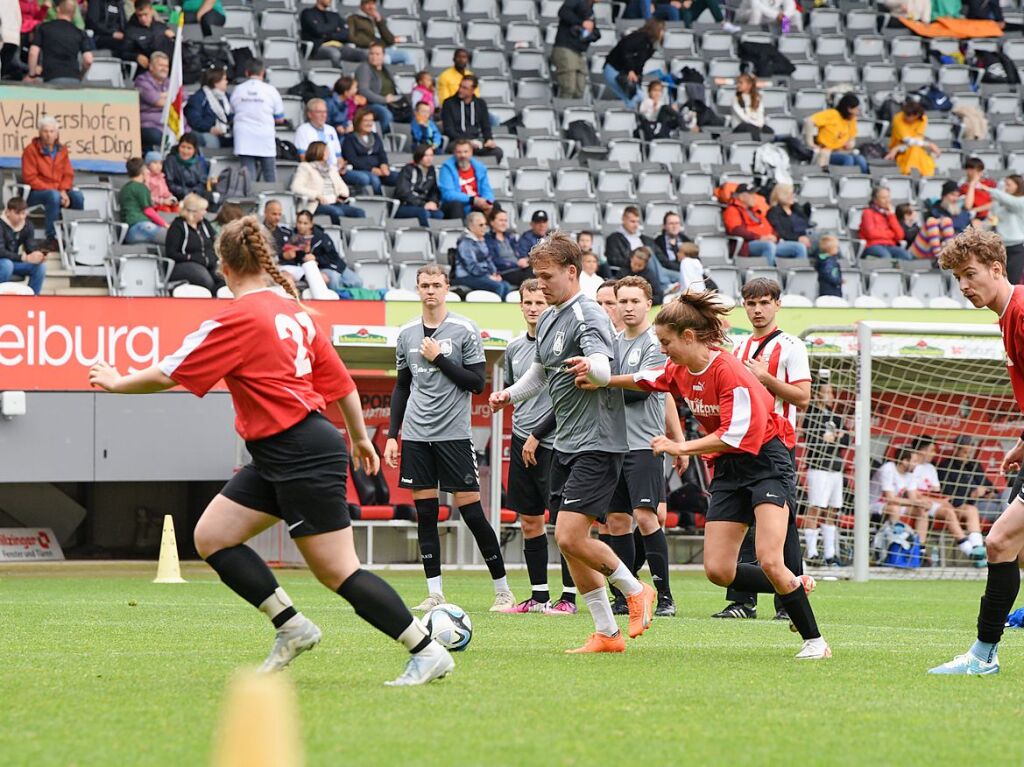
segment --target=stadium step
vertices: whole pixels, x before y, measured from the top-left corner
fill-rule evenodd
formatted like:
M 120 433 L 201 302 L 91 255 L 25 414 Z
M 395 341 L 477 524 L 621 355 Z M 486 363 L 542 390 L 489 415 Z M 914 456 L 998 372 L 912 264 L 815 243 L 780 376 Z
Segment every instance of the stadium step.
M 52 294 L 60 296 L 106 296 L 110 294 L 106 288 L 96 287 L 70 287 L 58 289 Z M 45 289 L 43 294 L 46 294 Z

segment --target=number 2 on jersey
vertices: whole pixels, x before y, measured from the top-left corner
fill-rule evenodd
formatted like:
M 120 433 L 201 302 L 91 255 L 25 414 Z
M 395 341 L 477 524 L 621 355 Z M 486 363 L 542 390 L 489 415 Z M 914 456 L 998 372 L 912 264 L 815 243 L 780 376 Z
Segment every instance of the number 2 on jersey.
M 312 341 L 316 334 L 316 327 L 306 312 L 298 312 L 294 316 L 282 313 L 275 316 L 275 323 L 279 338 L 283 340 L 291 339 L 297 345 L 294 362 L 296 377 L 302 377 L 312 372 L 312 364 L 309 358 L 307 343 Z

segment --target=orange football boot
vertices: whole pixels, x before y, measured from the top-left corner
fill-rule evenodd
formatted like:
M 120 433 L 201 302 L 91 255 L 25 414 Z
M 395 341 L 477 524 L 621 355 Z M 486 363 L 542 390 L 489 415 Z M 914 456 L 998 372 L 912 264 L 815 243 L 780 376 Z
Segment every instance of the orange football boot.
M 628 633 L 630 638 L 635 638 L 639 636 L 650 627 L 653 615 L 653 608 L 656 600 L 657 592 L 652 586 L 642 582 L 642 590 L 637 594 L 627 597 L 627 602 L 629 613 Z
M 626 647 L 625 641 L 620 630 L 615 636 L 610 637 L 599 632 L 595 632 L 589 636 L 585 644 L 579 648 L 569 649 L 565 651 L 568 654 L 603 653 L 620 653 L 625 651 Z

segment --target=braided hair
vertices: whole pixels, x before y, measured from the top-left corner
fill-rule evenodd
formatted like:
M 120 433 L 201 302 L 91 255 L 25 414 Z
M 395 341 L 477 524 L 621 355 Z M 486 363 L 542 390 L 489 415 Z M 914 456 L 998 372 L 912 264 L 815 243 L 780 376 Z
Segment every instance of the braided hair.
M 216 249 L 221 260 L 234 272 L 241 275 L 265 273 L 287 293 L 298 301 L 299 296 L 294 284 L 278 270 L 271 242 L 271 235 L 255 215 L 248 215 L 226 224 L 217 239 Z

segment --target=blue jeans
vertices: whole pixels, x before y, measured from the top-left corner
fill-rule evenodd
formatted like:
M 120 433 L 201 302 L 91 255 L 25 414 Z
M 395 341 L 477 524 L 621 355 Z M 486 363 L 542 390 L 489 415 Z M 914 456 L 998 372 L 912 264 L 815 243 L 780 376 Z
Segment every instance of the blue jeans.
M 321 273 L 329 289 L 337 292 L 342 289 L 348 287 L 354 287 L 361 288 L 363 285 L 363 279 L 353 270 L 347 267 L 342 274 L 332 269 L 320 269 Z
M 374 195 L 380 195 L 382 190 L 382 185 L 395 186 L 399 175 L 397 171 L 391 171 L 388 177 L 383 177 L 373 174 L 369 171 L 353 170 L 349 170 L 344 175 L 343 179 L 348 186 L 364 187 L 368 186 L 372 188 Z
M 604 78 L 609 90 L 629 108 L 634 109 L 638 107 L 643 98 L 641 83 L 637 83 L 636 91 L 633 97 L 629 98 L 618 82 L 619 71 L 609 64 L 605 64 L 603 71 Z
M 429 226 L 429 219 L 442 219 L 444 215 L 442 210 L 429 210 L 424 207 L 403 204 L 399 206 L 394 218 L 417 218 L 421 226 L 425 227 Z
M 858 166 L 861 172 L 865 174 L 869 173 L 869 165 L 867 159 L 858 154 L 839 152 L 832 152 L 829 161 L 829 165 L 844 166 Z
M 220 148 L 226 145 L 222 142 L 221 137 L 210 133 L 194 132 L 200 142 L 202 148 Z
M 385 49 L 385 64 L 388 65 L 396 64 L 397 65 L 410 64 L 415 64 L 415 59 L 411 51 L 402 50 L 395 47 L 390 47 Z
M 660 262 L 657 257 L 652 255 L 649 264 L 659 280 L 660 286 L 663 291 L 667 291 L 674 282 L 678 282 L 678 272 L 669 272 Z
M 748 253 L 754 257 L 764 257 L 772 267 L 776 265 L 776 258 L 807 258 L 807 248 L 800 242 L 782 241 L 775 243 L 768 241 L 753 241 L 748 243 Z
M 376 104 L 368 104 L 367 107 L 374 115 L 376 120 L 379 125 L 382 134 L 390 132 L 390 128 L 392 121 L 392 114 L 389 108 L 384 104 L 374 103 Z
M 42 289 L 46 273 L 46 263 L 32 264 L 22 261 L 13 261 L 9 259 L 0 259 L 0 282 L 8 282 L 13 275 L 28 276 L 29 287 L 38 295 Z
M 125 244 L 148 243 L 156 243 L 163 244 L 166 237 L 166 228 L 159 226 L 151 221 L 148 220 L 135 223 L 130 226 L 127 232 L 124 240 Z
M 653 14 L 651 10 L 651 0 L 630 0 L 624 13 L 622 18 L 638 18 L 649 19 L 653 16 L 654 18 L 669 21 L 678 21 L 682 19 L 681 11 L 670 4 L 655 4 Z
M 467 276 L 455 278 L 454 283 L 456 285 L 467 287 L 473 290 L 481 290 L 496 293 L 504 300 L 507 294 L 512 290 L 512 286 L 508 283 L 503 281 L 496 281 L 485 275 L 483 276 Z
M 260 180 L 267 182 L 276 182 L 276 172 L 275 157 L 260 157 L 248 155 L 238 155 L 243 167 L 246 171 L 251 181 L 257 181 L 257 166 L 259 166 L 260 172 Z
M 324 214 L 329 216 L 333 224 L 340 224 L 339 217 L 360 218 L 366 218 L 366 212 L 360 208 L 343 203 L 327 204 L 320 203 L 317 207 L 315 212 L 318 214 Z
M 900 246 L 874 245 L 867 248 L 862 252 L 861 257 L 866 258 L 872 257 L 893 259 L 900 260 L 914 260 L 914 256 L 907 250 Z
M 45 210 L 46 237 L 50 239 L 56 239 L 56 223 L 60 220 L 61 202 L 60 190 L 31 190 L 26 201 L 30 206 L 43 205 Z M 69 208 L 79 210 L 84 209 L 84 196 L 78 191 L 73 189 L 66 191 L 70 201 Z

